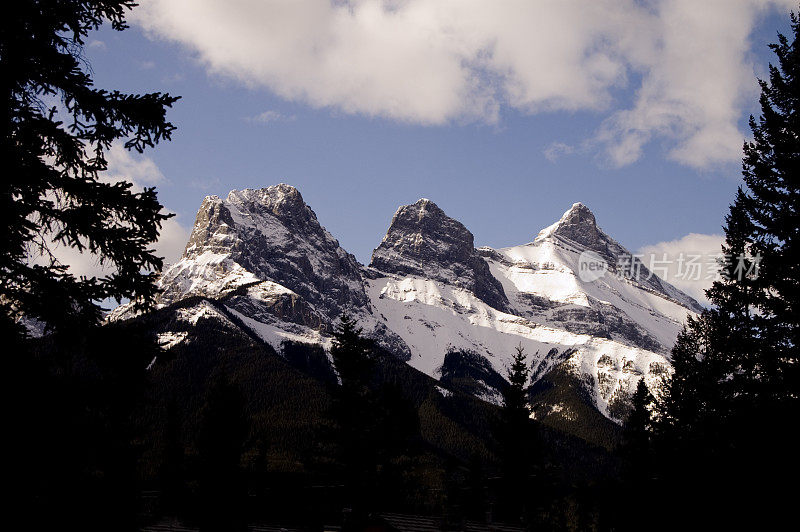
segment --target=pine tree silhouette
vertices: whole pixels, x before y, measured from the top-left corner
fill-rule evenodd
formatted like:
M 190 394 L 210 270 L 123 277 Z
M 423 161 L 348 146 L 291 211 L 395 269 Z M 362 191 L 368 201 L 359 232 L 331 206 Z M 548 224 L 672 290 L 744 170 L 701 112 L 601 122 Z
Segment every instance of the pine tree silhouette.
M 504 387 L 501 420 L 502 425 L 499 434 L 501 449 L 502 473 L 503 481 L 499 512 L 507 518 L 517 521 L 526 519 L 526 512 L 531 503 L 536 502 L 530 500 L 532 492 L 530 475 L 532 471 L 531 465 L 535 455 L 533 427 L 530 417 L 531 410 L 528 400 L 528 380 L 530 371 L 524 349 L 520 344 L 515 350 L 507 376 L 508 384 Z
M 779 34 L 777 44 L 770 45 L 778 59 L 778 66 L 770 65 L 768 82 L 761 80 L 761 117 L 749 119 L 754 139 L 744 144 L 743 172 L 744 186 L 739 188 L 726 220 L 721 278 L 706 292 L 714 307 L 688 322 L 672 352 L 675 372 L 658 407 L 655 437 L 663 492 L 682 495 L 676 503 L 683 515 L 698 515 L 705 524 L 743 526 L 748 520 L 761 526 L 783 516 L 791 504 L 781 486 L 797 475 L 798 463 L 786 422 L 797 418 L 800 389 L 798 354 L 800 327 L 800 173 L 800 60 L 797 40 L 800 27 L 797 15 L 791 14 L 792 41 Z
M 340 382 L 334 394 L 334 418 L 337 424 L 337 438 L 339 446 L 339 459 L 344 467 L 345 495 L 350 515 L 348 527 L 357 526 L 370 510 L 375 495 L 377 454 L 376 413 L 370 390 L 374 361 L 371 341 L 362 336 L 362 330 L 350 316 L 343 314 L 334 333 L 331 353 Z
M 151 306 L 157 293 L 154 280 L 163 263 L 153 250 L 162 222 L 172 216 L 163 213 L 154 188 L 133 192 L 131 182 L 108 183 L 100 180 L 100 173 L 108 168 L 107 154 L 114 141 L 139 152 L 169 138 L 175 127 L 165 120 L 166 111 L 178 98 L 159 93 L 136 95 L 95 88 L 82 54 L 87 35 L 106 21 L 116 30 L 126 30 L 125 13 L 136 5 L 132 0 L 83 0 L 66 3 L 59 0 L 23 1 L 4 11 L 0 29 L 0 69 L 3 73 L 2 92 L 4 114 L 0 122 L 0 158 L 5 174 L 0 184 L 0 225 L 5 229 L 0 244 L 0 318 L 14 322 L 23 317 L 39 319 L 52 329 L 67 329 L 97 323 L 102 315 L 98 302 L 108 298 L 133 300 L 142 310 Z M 94 254 L 100 263 L 110 266 L 113 271 L 102 278 L 75 278 L 51 251 L 58 245 Z

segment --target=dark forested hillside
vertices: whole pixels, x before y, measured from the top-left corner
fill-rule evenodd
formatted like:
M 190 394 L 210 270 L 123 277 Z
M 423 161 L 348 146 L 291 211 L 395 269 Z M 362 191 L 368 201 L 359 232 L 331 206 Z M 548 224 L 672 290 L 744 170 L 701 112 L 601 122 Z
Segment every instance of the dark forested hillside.
M 250 334 L 224 306 L 205 298 L 192 298 L 145 316 L 109 326 L 121 331 L 158 334 L 162 342 L 177 337 L 183 339 L 159 354 L 148 369 L 143 402 L 137 407 L 134 421 L 138 455 L 138 472 L 141 489 L 158 495 L 146 506 L 145 518 L 173 514 L 191 522 L 203 519 L 203 478 L 209 462 L 202 439 L 210 432 L 208 412 L 218 400 L 220 382 L 241 400 L 227 400 L 225 417 L 242 419 L 247 428 L 238 451 L 237 474 L 224 477 L 231 483 L 230 492 L 246 494 L 246 513 L 250 519 L 277 520 L 297 525 L 339 521 L 347 500 L 336 406 L 339 385 L 324 352 L 317 346 L 300 343 L 284 346 L 284 357 Z M 499 408 L 435 380 L 377 349 L 374 354 L 381 362 L 373 365 L 367 385 L 371 412 L 377 475 L 372 481 L 374 510 L 440 515 L 446 510 L 453 513 L 453 492 L 477 491 L 470 496 L 481 500 L 479 516 L 469 508 L 460 509 L 467 517 L 482 520 L 497 501 L 492 479 L 499 474 L 497 431 L 500 421 Z M 559 501 L 575 496 L 575 488 L 590 489 L 614 475 L 615 459 L 598 442 L 610 445 L 612 436 L 583 439 L 546 422 L 538 430 L 540 460 L 547 464 L 549 481 L 561 487 L 546 496 L 548 512 L 564 513 L 564 519 L 575 518 Z

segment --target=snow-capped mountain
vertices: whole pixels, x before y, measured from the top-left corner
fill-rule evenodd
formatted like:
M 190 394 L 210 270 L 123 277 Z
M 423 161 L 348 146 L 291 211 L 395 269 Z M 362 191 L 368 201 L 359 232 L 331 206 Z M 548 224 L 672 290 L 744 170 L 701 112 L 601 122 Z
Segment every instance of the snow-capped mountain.
M 491 273 L 487 264 L 475 249 L 473 235 L 463 224 L 449 217 L 436 205 L 428 199 L 421 199 L 412 205 L 403 206 L 398 209 L 383 240 L 373 253 L 370 264 L 371 268 L 398 276 L 411 276 L 430 280 L 466 290 L 493 308 L 505 311 L 508 307 L 508 300 L 499 281 Z
M 595 407 L 606 416 L 614 417 L 609 405 L 631 393 L 640 377 L 653 386 L 670 370 L 668 353 L 688 313 L 700 311 L 699 303 L 653 275 L 634 258 L 640 277 L 622 275 L 620 265 L 632 255 L 597 226 L 593 213 L 581 204 L 574 204 L 559 221 L 538 233 L 532 243 L 504 249 L 475 248 L 473 234 L 426 198 L 398 209 L 384 238 L 374 252 L 369 266 L 361 266 L 321 225 L 296 188 L 283 184 L 258 190 L 232 191 L 224 200 L 212 195 L 204 200 L 182 259 L 164 271 L 161 280 L 163 307 L 193 296 L 217 300 L 245 327 L 280 352 L 284 341 L 311 343 L 328 347 L 331 329 L 342 312 L 348 312 L 387 351 L 437 379 L 458 355 L 463 366 L 481 369 L 482 386 L 479 396 L 497 401 L 497 374 L 503 375 L 515 347 L 522 344 L 531 359 L 535 381 L 557 368 L 574 375 Z M 591 252 L 607 263 L 607 274 L 594 280 L 582 280 L 579 271 L 584 252 Z M 561 406 L 553 404 L 537 411 L 537 415 L 572 415 Z M 125 317 L 125 309 L 119 309 L 113 316 Z
M 216 196 L 206 197 L 198 213 L 194 227 L 181 260 L 164 272 L 161 283 L 164 290 L 163 303 L 173 302 L 192 294 L 218 298 L 240 287 L 264 281 L 273 281 L 259 288 L 261 294 L 295 294 L 319 313 L 333 319 L 348 307 L 367 307 L 368 303 L 361 276 L 360 266 L 354 257 L 342 249 L 337 241 L 318 222 L 315 214 L 304 202 L 299 192 L 293 187 L 283 184 L 260 190 L 233 191 L 223 200 Z

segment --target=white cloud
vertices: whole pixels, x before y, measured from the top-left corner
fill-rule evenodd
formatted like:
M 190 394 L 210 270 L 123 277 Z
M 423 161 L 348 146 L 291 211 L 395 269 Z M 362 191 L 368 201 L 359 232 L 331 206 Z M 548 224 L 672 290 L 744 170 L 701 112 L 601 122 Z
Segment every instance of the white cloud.
M 161 232 L 158 240 L 155 246 L 156 254 L 164 258 L 165 264 L 171 264 L 177 262 L 180 258 L 186 245 L 190 235 L 190 231 L 179 222 L 177 217 L 173 217 L 163 223 Z
M 710 287 L 714 280 L 716 271 L 715 266 L 717 258 L 720 254 L 724 239 L 723 235 L 691 233 L 679 239 L 662 242 L 642 247 L 638 252 L 645 266 L 654 266 L 655 273 L 668 282 L 707 306 L 709 302 L 705 296 L 704 291 Z
M 108 165 L 107 172 L 102 176 L 102 180 L 113 182 L 124 180 L 130 181 L 139 188 L 146 186 L 152 186 L 166 181 L 165 177 L 153 160 L 141 154 L 125 149 L 123 145 L 115 143 L 106 154 Z
M 665 141 L 670 158 L 698 169 L 739 159 L 744 134 L 736 128 L 743 102 L 758 90 L 748 54 L 751 29 L 767 7 L 778 7 L 789 13 L 796 0 L 650 0 L 580 0 L 556 2 L 461 0 L 307 0 L 254 2 L 250 0 L 144 0 L 131 17 L 152 35 L 176 41 L 191 49 L 210 72 L 236 79 L 246 85 L 265 87 L 287 99 L 351 113 L 430 125 L 475 120 L 496 123 L 504 107 L 526 112 L 592 110 L 609 115 L 593 139 L 614 165 L 628 164 L 640 158 L 644 144 L 657 139 Z M 615 99 L 615 89 L 622 87 L 636 91 L 632 104 Z
M 244 118 L 246 122 L 265 124 L 275 122 L 288 122 L 293 121 L 297 118 L 293 115 L 284 115 L 284 114 L 274 110 L 268 110 L 253 116 Z
M 113 273 L 114 269 L 108 265 L 101 264 L 97 256 L 69 247 L 54 245 L 51 250 L 60 263 L 69 266 L 69 272 L 76 276 L 101 277 Z M 157 256 L 163 257 L 165 264 L 174 263 L 180 258 L 189 236 L 189 231 L 173 217 L 163 222 L 159 238 L 154 247 Z M 35 263 L 46 264 L 42 258 L 35 258 Z
M 740 159 L 744 135 L 737 127 L 744 101 L 755 100 L 757 88 L 753 66 L 748 61 L 749 44 L 748 39 L 760 10 L 770 4 L 781 4 L 788 8 L 793 7 L 793 2 L 773 2 L 749 0 L 709 0 L 702 2 L 691 0 L 666 0 L 659 4 L 658 16 L 653 19 L 655 33 L 659 38 L 652 53 L 642 64 L 643 79 L 632 108 L 616 111 L 606 122 L 596 138 L 605 144 L 611 162 L 619 166 L 628 164 L 638 159 L 645 144 L 656 136 L 670 140 L 669 157 L 686 165 L 703 168 Z

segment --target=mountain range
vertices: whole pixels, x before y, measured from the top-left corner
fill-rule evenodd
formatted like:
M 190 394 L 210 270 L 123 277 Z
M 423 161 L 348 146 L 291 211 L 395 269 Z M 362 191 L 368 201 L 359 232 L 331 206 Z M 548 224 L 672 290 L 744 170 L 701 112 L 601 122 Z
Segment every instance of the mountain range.
M 163 349 L 191 342 L 190 326 L 208 318 L 266 344 L 286 358 L 297 345 L 329 349 L 333 331 L 341 314 L 351 315 L 382 351 L 439 381 L 439 393 L 466 392 L 493 403 L 499 402 L 507 367 L 517 345 L 523 347 L 531 364 L 535 417 L 557 427 L 576 422 L 586 408 L 619 423 L 624 417 L 630 396 L 640 378 L 654 391 L 671 371 L 670 350 L 687 316 L 702 310 L 698 302 L 650 272 L 636 257 L 598 227 L 594 214 L 582 203 L 574 203 L 557 222 L 537 233 L 530 243 L 506 248 L 475 247 L 473 233 L 427 198 L 398 209 L 368 265 L 362 265 L 323 227 L 295 187 L 283 184 L 256 190 L 231 191 L 225 199 L 211 195 L 204 199 L 182 258 L 161 273 L 159 307 L 176 307 L 176 317 L 157 331 Z M 602 275 L 585 276 L 581 270 L 587 258 L 603 263 Z M 110 321 L 134 316 L 127 305 L 112 311 Z

